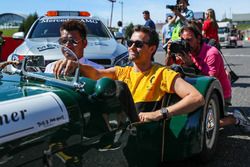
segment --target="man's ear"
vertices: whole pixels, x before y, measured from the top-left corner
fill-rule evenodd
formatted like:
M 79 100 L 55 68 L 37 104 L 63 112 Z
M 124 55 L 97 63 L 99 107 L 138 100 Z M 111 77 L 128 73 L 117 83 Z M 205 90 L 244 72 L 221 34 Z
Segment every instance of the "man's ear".
M 83 39 L 83 45 L 85 49 L 88 43 L 87 39 Z
M 156 50 L 156 45 L 152 45 L 151 47 L 150 45 L 150 49 L 151 53 L 154 53 Z

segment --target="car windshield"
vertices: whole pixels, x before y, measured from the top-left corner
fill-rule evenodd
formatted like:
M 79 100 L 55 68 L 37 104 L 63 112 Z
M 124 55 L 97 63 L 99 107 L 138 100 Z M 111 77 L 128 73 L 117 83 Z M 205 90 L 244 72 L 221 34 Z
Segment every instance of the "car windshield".
M 70 19 L 60 19 L 42 18 L 44 19 L 40 19 L 34 27 L 29 36 L 29 38 L 42 38 L 55 37 L 59 37 L 60 35 L 59 29 L 60 29 L 61 24 Z M 107 29 L 103 24 L 101 21 L 93 19 L 77 19 L 81 21 L 82 21 L 86 24 L 87 30 L 87 36 L 90 37 L 97 37 L 110 38 L 110 36 Z
M 226 27 L 220 27 L 218 30 L 218 34 L 222 34 L 230 32 L 228 31 L 230 30 Z

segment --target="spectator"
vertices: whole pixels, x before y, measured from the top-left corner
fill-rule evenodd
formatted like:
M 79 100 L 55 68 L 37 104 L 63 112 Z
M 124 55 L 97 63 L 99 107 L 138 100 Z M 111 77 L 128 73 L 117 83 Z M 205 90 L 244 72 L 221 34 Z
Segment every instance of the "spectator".
M 206 16 L 206 20 L 204 22 L 202 29 L 202 33 L 204 38 L 207 39 L 208 42 L 206 43 L 209 43 L 214 46 L 215 46 L 219 49 L 220 48 L 219 45 L 218 28 L 219 28 L 216 20 L 215 11 L 211 8 L 207 10 L 205 14 Z M 215 42 L 215 44 L 212 43 Z
M 161 65 L 153 63 L 151 60 L 157 49 L 159 42 L 158 34 L 153 30 L 144 26 L 135 27 L 131 38 L 128 42 L 129 59 L 133 62 L 133 66 L 121 67 L 117 66 L 102 70 L 95 69 L 87 65 L 80 64 L 80 71 L 83 76 L 96 80 L 102 77 L 108 77 L 112 79 L 122 81 L 126 83 L 130 91 L 126 91 L 128 95 L 131 92 L 134 99 L 130 100 L 130 96 L 126 96 L 125 101 L 135 102 L 136 111 L 131 109 L 127 111 L 134 113 L 138 112 L 140 121 L 156 121 L 162 119 L 168 119 L 173 116 L 176 115 L 188 113 L 193 111 L 198 107 L 204 104 L 203 96 L 191 85 L 185 81 L 175 72 Z M 64 67 L 64 72 L 67 76 L 67 73 L 78 66 L 78 63 L 73 60 L 58 60 L 54 70 L 56 76 L 60 75 Z M 161 106 L 156 104 L 161 104 L 161 100 L 166 93 L 175 93 L 182 98 L 179 103 L 176 103 L 170 106 L 161 108 Z M 127 102 L 121 101 L 122 105 Z M 147 86 L 151 85 L 150 88 Z M 127 113 L 129 115 L 133 115 L 128 113 Z
M 150 27 L 150 28 L 155 30 L 156 29 L 155 24 L 151 19 L 150 16 L 150 12 L 146 10 L 144 11 L 143 12 L 143 16 L 145 20 L 146 21 L 144 26 Z
M 118 27 L 118 32 L 116 32 L 116 35 L 115 35 L 117 39 L 120 39 L 122 44 L 124 44 L 125 36 L 125 27 L 124 29 L 122 21 L 118 21 L 117 23 Z
M 202 74 L 205 75 L 215 77 L 220 81 L 223 91 L 226 106 L 225 111 L 225 117 L 220 120 L 220 126 L 223 127 L 229 125 L 236 125 L 242 127 L 247 131 L 250 131 L 250 121 L 241 110 L 236 109 L 232 114 L 228 110 L 229 105 L 231 105 L 232 91 L 230 82 L 225 71 L 223 59 L 218 49 L 203 42 L 201 32 L 196 28 L 200 26 L 197 26 L 194 21 L 190 24 L 182 27 L 180 32 L 181 38 L 185 40 L 189 43 L 191 50 L 187 53 L 182 52 L 177 55 L 178 59 L 182 61 L 180 64 L 184 66 L 193 67 Z M 169 50 L 171 43 L 169 43 L 167 55 L 171 58 L 171 51 Z
M 173 14 L 174 12 L 174 17 L 170 20 L 170 24 L 173 24 L 174 26 L 174 27 L 173 31 L 171 40 L 175 40 L 180 38 L 179 36 L 180 28 L 187 23 L 187 21 L 194 19 L 194 12 L 186 7 L 190 5 L 189 4 L 188 0 L 177 0 L 176 3 L 178 7 L 179 8 L 172 9 Z
M 95 68 L 99 68 L 103 69 L 104 67 L 101 65 L 100 65 L 88 60 L 89 59 L 84 58 L 84 49 L 87 45 L 87 37 L 86 39 L 87 33 L 86 28 L 83 22 L 78 21 L 74 20 L 70 20 L 63 23 L 60 28 L 60 33 L 61 37 L 59 39 L 59 44 L 64 46 L 68 48 L 74 52 L 79 60 L 79 62 L 84 64 L 88 64 L 94 67 Z M 54 61 L 53 63 L 51 63 L 46 66 L 45 73 L 52 73 L 55 63 Z
M 173 27 L 172 24 L 169 23 L 169 19 L 170 21 L 173 17 L 170 15 L 168 15 L 166 20 L 166 24 L 162 27 L 162 41 L 164 45 L 166 43 L 171 39 Z
M 0 31 L 0 63 L 2 60 L 2 46 L 3 46 L 5 42 L 2 35 L 3 33 L 4 32 Z

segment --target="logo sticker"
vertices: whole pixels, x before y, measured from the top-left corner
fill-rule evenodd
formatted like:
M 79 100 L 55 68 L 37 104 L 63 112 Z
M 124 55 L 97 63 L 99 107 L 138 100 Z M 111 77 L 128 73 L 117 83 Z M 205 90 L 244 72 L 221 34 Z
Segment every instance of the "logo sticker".
M 0 144 L 20 138 L 25 136 L 58 126 L 69 122 L 69 118 L 68 113 L 65 106 L 62 101 L 55 93 L 51 92 L 47 93 L 16 99 L 3 102 L 0 102 Z

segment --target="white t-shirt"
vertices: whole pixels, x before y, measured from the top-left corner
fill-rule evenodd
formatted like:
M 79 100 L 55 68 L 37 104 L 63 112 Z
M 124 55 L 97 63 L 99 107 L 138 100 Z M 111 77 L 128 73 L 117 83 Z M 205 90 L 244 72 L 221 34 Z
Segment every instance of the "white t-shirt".
M 80 59 L 79 58 L 79 63 L 82 64 L 86 64 L 92 66 L 93 68 L 100 69 L 104 69 L 104 68 L 103 66 L 93 62 L 83 57 Z M 57 61 L 50 63 L 47 65 L 45 70 L 44 73 L 53 73 L 53 69 L 56 62 Z

